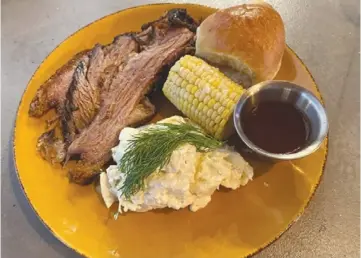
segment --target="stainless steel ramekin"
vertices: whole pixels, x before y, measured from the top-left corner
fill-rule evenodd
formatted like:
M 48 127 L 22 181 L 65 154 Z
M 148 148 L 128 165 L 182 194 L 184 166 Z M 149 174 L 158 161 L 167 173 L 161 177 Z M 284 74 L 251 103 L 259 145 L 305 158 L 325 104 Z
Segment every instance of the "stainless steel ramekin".
M 328 131 L 328 121 L 325 109 L 322 104 L 313 93 L 302 87 L 287 81 L 265 81 L 251 87 L 242 95 L 235 108 L 233 117 L 235 128 L 239 136 L 246 146 L 254 153 L 272 160 L 292 160 L 301 158 L 311 154 L 317 150 L 327 135 Z M 310 131 L 308 141 L 305 147 L 296 152 L 283 154 L 273 153 L 264 150 L 252 143 L 245 134 L 241 124 L 242 116 L 251 111 L 254 106 L 263 101 L 278 101 L 290 103 L 300 110 L 309 121 Z

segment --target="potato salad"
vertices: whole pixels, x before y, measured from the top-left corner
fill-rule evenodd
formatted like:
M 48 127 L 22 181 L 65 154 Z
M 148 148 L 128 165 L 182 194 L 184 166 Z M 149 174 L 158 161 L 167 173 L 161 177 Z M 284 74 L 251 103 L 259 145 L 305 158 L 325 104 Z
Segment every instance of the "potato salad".
M 138 136 L 145 130 L 161 128 L 166 124 L 180 125 L 191 122 L 179 116 L 173 116 L 173 117 L 162 120 L 155 124 L 140 128 L 124 128 L 119 135 L 119 144 L 112 149 L 112 156 L 117 165 L 111 165 L 100 176 L 100 190 L 105 203 L 108 208 L 115 202 L 119 203 L 118 213 L 130 211 L 141 212 L 168 207 L 176 210 L 187 207 L 192 211 L 196 211 L 206 206 L 211 200 L 212 194 L 221 186 L 232 189 L 236 189 L 247 184 L 253 178 L 253 169 L 243 158 L 240 154 L 228 146 L 223 144 L 216 148 L 210 149 L 206 148 L 202 149 L 197 148 L 197 144 L 188 143 L 184 143 L 176 147 L 162 167 L 158 167 L 145 178 L 140 189 L 127 196 L 124 191 L 128 188 L 124 187 L 138 178 L 134 177 L 127 181 L 127 177 L 133 176 L 131 170 L 128 174 L 121 170 L 121 165 L 122 159 L 127 152 L 131 143 L 136 143 L 135 139 L 142 139 Z M 163 131 L 163 136 L 168 131 Z M 196 133 L 194 136 L 199 137 Z

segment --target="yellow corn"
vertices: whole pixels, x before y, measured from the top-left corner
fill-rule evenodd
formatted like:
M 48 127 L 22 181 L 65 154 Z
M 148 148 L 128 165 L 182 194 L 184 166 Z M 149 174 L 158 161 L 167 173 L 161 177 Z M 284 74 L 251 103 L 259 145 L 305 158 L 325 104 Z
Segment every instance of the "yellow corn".
M 243 92 L 243 88 L 235 83 L 227 77 L 216 68 L 209 65 L 204 61 L 196 57 L 187 55 L 179 60 L 171 69 L 163 88 L 163 92 L 168 99 L 185 115 L 198 124 L 215 137 L 219 139 L 223 139 L 229 135 L 228 129 L 228 125 L 232 123 L 231 118 L 234 107 Z

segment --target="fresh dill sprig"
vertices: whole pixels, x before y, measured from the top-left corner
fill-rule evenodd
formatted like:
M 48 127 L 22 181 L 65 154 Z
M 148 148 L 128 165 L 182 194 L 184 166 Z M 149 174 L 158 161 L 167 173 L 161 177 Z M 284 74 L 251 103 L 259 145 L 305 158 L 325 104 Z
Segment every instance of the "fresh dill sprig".
M 200 128 L 188 123 L 175 124 L 165 123 L 159 123 L 157 126 L 148 128 L 135 135 L 130 141 L 125 153 L 121 159 L 119 168 L 121 172 L 126 174 L 125 180 L 121 188 L 122 194 L 128 199 L 140 190 L 144 188 L 144 180 L 159 168 L 163 168 L 170 160 L 173 151 L 182 145 L 187 143 L 196 147 L 197 151 L 204 152 L 217 148 L 223 145 L 223 143 L 204 133 Z

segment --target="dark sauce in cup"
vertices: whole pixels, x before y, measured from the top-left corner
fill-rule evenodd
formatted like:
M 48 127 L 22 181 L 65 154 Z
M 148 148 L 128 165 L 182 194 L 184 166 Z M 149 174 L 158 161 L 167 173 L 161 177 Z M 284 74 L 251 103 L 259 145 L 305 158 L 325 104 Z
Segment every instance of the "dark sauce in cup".
M 307 143 L 309 136 L 309 124 L 301 111 L 300 111 L 290 103 L 269 101 L 261 102 L 250 111 L 242 115 L 241 122 L 244 132 L 250 141 L 258 147 L 268 152 L 279 154 L 293 153 L 303 148 Z

